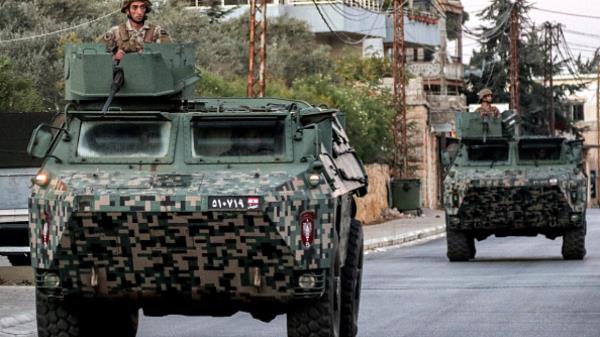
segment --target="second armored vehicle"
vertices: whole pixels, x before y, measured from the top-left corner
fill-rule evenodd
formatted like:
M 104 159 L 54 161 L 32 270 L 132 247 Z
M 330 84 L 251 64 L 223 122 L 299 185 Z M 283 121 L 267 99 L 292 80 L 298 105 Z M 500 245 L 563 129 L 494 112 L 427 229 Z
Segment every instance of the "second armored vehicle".
M 504 114 L 505 119 L 481 117 L 476 113 L 465 112 L 457 114 L 458 147 L 452 156 L 453 160 L 444 181 L 444 193 L 443 200 L 446 213 L 447 231 L 447 255 L 450 261 L 464 261 L 474 258 L 476 253 L 475 240 L 483 240 L 491 235 L 502 236 L 534 236 L 541 234 L 551 239 L 563 236 L 562 254 L 565 259 L 583 259 L 586 253 L 585 245 L 586 225 L 587 179 L 583 170 L 582 140 L 543 136 L 518 136 L 514 115 Z

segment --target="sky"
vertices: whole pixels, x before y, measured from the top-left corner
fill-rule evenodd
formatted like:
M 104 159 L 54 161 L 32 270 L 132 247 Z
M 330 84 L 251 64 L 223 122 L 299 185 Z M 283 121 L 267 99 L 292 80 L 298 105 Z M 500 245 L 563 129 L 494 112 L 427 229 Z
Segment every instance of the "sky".
M 583 57 L 591 57 L 593 54 L 593 49 L 600 46 L 600 19 L 593 19 L 545 12 L 531 8 L 529 14 L 531 18 L 536 25 L 540 25 L 546 21 L 562 24 L 564 30 L 568 30 L 585 33 L 598 35 L 598 37 L 586 36 L 579 34 L 565 32 L 566 39 L 575 55 L 581 53 Z M 576 14 L 595 16 L 600 17 L 600 1 L 596 0 L 526 0 L 532 5 L 537 8 Z M 480 26 L 482 23 L 476 15 L 480 10 L 486 7 L 490 4 L 491 0 L 462 0 L 465 11 L 469 13 L 471 19 L 466 23 L 466 27 L 473 28 Z M 463 53 L 464 62 L 468 64 L 473 48 L 478 49 L 478 43 L 469 37 L 465 37 Z

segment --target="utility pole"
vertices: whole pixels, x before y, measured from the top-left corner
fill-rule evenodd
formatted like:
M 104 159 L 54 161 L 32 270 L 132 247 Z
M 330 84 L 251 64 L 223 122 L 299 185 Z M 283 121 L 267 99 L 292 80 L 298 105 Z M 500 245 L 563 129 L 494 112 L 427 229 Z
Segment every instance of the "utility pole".
M 266 81 L 265 75 L 266 71 L 266 45 L 267 23 L 266 11 L 267 9 L 267 0 L 250 0 L 249 54 L 249 58 L 247 82 L 247 97 L 264 97 L 265 93 Z M 260 47 L 256 48 L 257 35 Z
M 544 22 L 544 29 L 545 63 L 544 66 L 544 86 L 546 94 L 545 101 L 546 102 L 545 107 L 548 116 L 547 121 L 550 135 L 555 136 L 555 117 L 554 108 L 553 85 L 553 49 L 556 44 L 557 32 L 560 26 L 558 25 L 553 25 L 548 22 Z
M 520 99 L 519 95 L 520 91 L 519 86 L 519 66 L 518 43 L 520 35 L 519 18 L 519 14 L 522 0 L 515 0 L 517 1 L 513 4 L 510 21 L 510 51 L 511 55 L 510 70 L 510 83 L 511 105 L 511 109 L 518 115 L 520 115 Z
M 394 83 L 393 88 L 395 111 L 393 126 L 395 146 L 394 157 L 394 163 L 397 169 L 400 164 L 400 177 L 406 177 L 408 170 L 408 143 L 407 128 L 406 101 L 406 75 L 405 71 L 406 54 L 404 34 L 404 15 L 403 0 L 394 0 L 393 11 L 393 24 L 394 28 L 393 43 L 393 55 L 392 66 Z

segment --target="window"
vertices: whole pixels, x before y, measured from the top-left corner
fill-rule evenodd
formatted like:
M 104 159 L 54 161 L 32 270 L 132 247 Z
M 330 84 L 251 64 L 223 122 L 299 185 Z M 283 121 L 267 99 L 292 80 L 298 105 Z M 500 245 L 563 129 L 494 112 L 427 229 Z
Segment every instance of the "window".
M 519 160 L 530 161 L 555 161 L 560 159 L 561 152 L 562 148 L 562 141 L 534 140 L 521 140 L 518 145 L 518 152 Z
M 168 153 L 171 129 L 171 122 L 123 121 L 82 121 L 81 130 L 78 144 L 77 155 L 81 157 L 92 158 L 119 157 L 165 157 Z
M 285 130 L 284 119 L 268 119 L 238 120 L 202 120 L 194 121 L 192 125 L 193 130 L 192 134 L 194 156 L 215 157 L 236 157 L 259 156 L 279 156 L 284 154 L 285 150 L 284 142 Z
M 496 162 L 501 161 L 503 162 L 508 160 L 509 151 L 509 147 L 507 142 L 495 142 L 489 141 L 485 143 L 468 144 L 467 148 L 468 160 L 473 161 L 479 161 Z
M 572 116 L 573 121 L 583 121 L 584 119 L 584 105 L 582 104 L 576 104 L 572 105 Z
M 410 63 L 415 61 L 416 59 L 416 49 L 412 48 L 407 48 L 406 51 L 406 62 Z

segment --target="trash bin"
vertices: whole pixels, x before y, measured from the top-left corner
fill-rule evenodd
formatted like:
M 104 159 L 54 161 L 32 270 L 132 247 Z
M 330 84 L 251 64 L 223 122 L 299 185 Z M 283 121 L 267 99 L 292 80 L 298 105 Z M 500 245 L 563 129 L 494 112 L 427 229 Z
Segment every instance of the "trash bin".
M 391 182 L 391 191 L 392 207 L 402 211 L 416 210 L 419 215 L 422 213 L 421 204 L 421 183 L 419 179 L 393 179 Z

